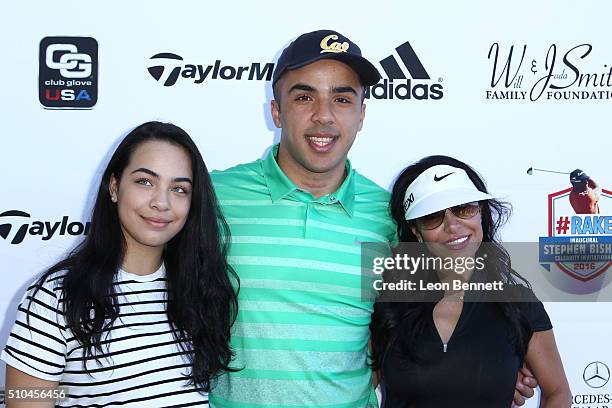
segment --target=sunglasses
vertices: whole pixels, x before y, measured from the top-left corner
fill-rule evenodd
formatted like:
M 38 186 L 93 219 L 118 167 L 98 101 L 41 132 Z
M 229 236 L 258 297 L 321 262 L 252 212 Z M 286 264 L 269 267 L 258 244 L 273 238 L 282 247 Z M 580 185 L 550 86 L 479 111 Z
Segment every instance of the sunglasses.
M 441 225 L 445 217 L 446 211 L 450 210 L 453 215 L 462 219 L 469 219 L 477 215 L 480 211 L 480 206 L 479 202 L 472 202 L 464 204 L 458 205 L 421 217 L 415 219 L 414 221 L 416 225 L 422 229 L 429 230 L 435 229 Z

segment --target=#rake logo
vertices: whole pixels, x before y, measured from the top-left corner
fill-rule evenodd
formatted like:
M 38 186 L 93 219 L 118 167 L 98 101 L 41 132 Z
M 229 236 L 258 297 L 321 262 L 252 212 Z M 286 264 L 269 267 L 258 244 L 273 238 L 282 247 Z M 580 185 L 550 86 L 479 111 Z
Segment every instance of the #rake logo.
M 578 281 L 587 282 L 603 274 L 612 264 L 612 215 L 609 215 L 612 208 L 612 190 L 600 189 L 589 191 L 572 191 L 578 187 L 570 187 L 548 195 L 548 236 L 539 238 L 539 260 L 542 266 L 550 271 L 553 264 L 560 270 Z M 594 205 L 584 206 L 584 200 L 592 200 Z M 593 211 L 577 210 L 580 207 L 591 207 Z
M 174 86 L 180 80 L 184 80 L 192 82 L 196 84 L 201 84 L 208 80 L 258 80 L 270 81 L 272 77 L 274 63 L 266 63 L 254 62 L 249 65 L 241 66 L 224 65 L 218 58 L 212 65 L 198 64 L 185 64 L 182 56 L 166 52 L 153 55 L 150 60 L 153 65 L 148 67 L 148 71 L 151 76 L 166 87 Z
M 49 240 L 57 235 L 62 236 L 67 234 L 72 236 L 87 235 L 90 227 L 90 222 L 83 223 L 76 221 L 70 221 L 68 216 L 63 216 L 60 221 L 34 221 L 30 222 L 31 214 L 20 210 L 9 210 L 4 212 L 0 213 L 0 237 L 8 241 L 13 245 L 19 244 L 23 242 L 27 235 L 38 236 L 44 241 Z
M 98 45 L 96 39 L 89 37 L 45 37 L 40 41 L 39 56 L 39 101 L 45 108 L 54 109 L 90 109 L 96 104 L 98 95 Z
M 547 51 L 541 50 L 534 51 L 526 45 L 519 47 L 512 45 L 504 47 L 496 42 L 491 45 L 487 56 L 491 64 L 491 77 L 489 87 L 485 92 L 485 100 L 529 100 L 533 102 L 541 99 L 554 101 L 571 100 L 612 100 L 612 66 L 592 61 L 593 45 L 585 43 L 562 49 L 555 44 L 551 44 Z

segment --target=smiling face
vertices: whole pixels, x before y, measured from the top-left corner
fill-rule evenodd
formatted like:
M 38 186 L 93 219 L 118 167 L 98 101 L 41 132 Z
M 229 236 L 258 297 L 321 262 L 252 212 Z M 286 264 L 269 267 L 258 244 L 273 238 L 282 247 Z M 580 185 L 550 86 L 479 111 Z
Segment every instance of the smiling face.
M 112 201 L 117 203 L 117 209 L 121 228 L 127 244 L 126 256 L 132 252 L 153 249 L 158 251 L 181 230 L 188 216 L 191 202 L 193 177 L 190 157 L 182 147 L 163 141 L 149 141 L 141 144 L 135 149 L 119 180 L 113 174 L 110 181 L 109 190 Z
M 457 217 L 450 209 L 446 209 L 444 219 L 438 227 L 431 229 L 427 229 L 419 228 L 417 223 L 411 227 L 412 231 L 421 241 L 425 243 L 430 251 L 435 255 L 441 257 L 474 257 L 483 239 L 483 233 L 481 212 L 479 212 L 472 217 L 466 219 Z
M 279 166 L 291 180 L 312 176 L 329 175 L 336 176 L 343 174 L 347 155 L 355 139 L 357 133 L 362 127 L 366 107 L 362 103 L 363 88 L 356 73 L 347 65 L 339 61 L 323 59 L 298 69 L 286 71 L 276 85 L 278 100 L 272 101 L 271 110 L 275 125 L 282 130 L 278 159 Z

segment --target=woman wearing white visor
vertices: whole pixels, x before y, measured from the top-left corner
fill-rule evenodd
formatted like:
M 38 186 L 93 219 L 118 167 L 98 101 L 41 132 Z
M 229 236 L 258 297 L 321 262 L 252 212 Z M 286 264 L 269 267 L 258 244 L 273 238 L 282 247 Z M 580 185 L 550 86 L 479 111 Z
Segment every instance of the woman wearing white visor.
M 416 297 L 406 302 L 376 302 L 371 328 L 372 332 L 373 366 L 381 372 L 385 408 L 439 408 L 443 407 L 506 408 L 511 407 L 518 373 L 524 361 L 531 368 L 541 387 L 540 407 L 571 407 L 571 394 L 554 338 L 550 321 L 542 303 L 536 299 L 527 282 L 510 268 L 510 257 L 497 240 L 497 231 L 509 216 L 510 207 L 487 193 L 485 183 L 471 167 L 455 159 L 445 156 L 430 156 L 406 168 L 394 184 L 390 206 L 397 225 L 400 241 L 409 243 L 424 242 L 426 254 L 440 258 L 453 259 L 472 257 L 484 267 L 461 268 L 438 265 L 416 273 L 410 278 L 438 284 L 439 290 L 428 293 L 429 297 Z M 483 291 L 464 291 L 449 284 L 456 280 L 469 285 L 503 282 L 509 290 L 493 299 L 486 299 Z M 484 250 L 488 257 L 477 260 Z

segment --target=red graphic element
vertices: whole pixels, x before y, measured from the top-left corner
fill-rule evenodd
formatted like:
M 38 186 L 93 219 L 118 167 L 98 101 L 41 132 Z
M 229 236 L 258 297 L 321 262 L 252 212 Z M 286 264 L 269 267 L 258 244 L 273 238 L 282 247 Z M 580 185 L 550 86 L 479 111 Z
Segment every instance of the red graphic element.
M 606 271 L 612 264 L 612 262 L 606 262 L 597 272 L 585 277 L 578 274 L 570 268 L 570 264 L 580 270 L 591 269 L 596 269 L 597 263 L 589 262 L 578 263 L 564 262 L 554 262 L 560 270 L 572 277 L 583 282 L 591 280 L 606 272 Z M 553 233 L 555 230 L 555 223 L 553 219 L 553 202 L 555 198 L 568 195 L 572 191 L 572 187 L 565 189 L 548 195 L 548 237 L 554 237 Z M 612 190 L 602 189 L 601 192 L 607 195 L 612 195 Z M 558 230 L 559 221 L 564 218 L 569 218 L 567 217 L 558 217 L 556 233 L 560 233 Z
M 569 229 L 570 221 L 568 216 L 564 216 L 566 217 L 559 217 L 556 228 L 557 234 L 566 234 Z
M 553 235 L 553 199 L 557 197 L 562 196 L 570 192 L 571 192 L 572 188 L 571 187 L 548 195 L 548 236 L 552 237 Z

